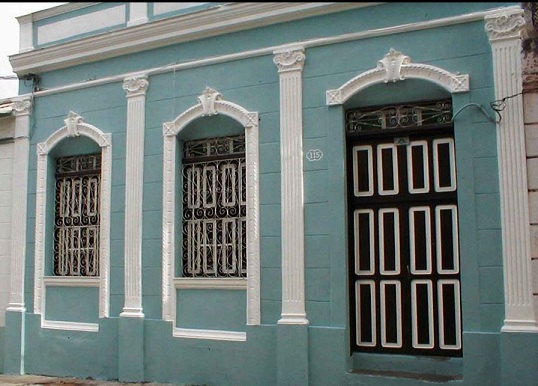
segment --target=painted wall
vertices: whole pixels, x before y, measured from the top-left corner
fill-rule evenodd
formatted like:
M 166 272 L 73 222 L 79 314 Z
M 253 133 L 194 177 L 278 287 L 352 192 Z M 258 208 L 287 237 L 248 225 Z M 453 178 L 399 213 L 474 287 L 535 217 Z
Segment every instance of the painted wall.
M 447 375 L 466 385 L 500 384 L 501 328 L 504 316 L 496 131 L 495 126 L 480 110 L 465 106 L 473 102 L 487 107 L 494 99 L 491 48 L 481 20 L 437 28 L 410 31 L 307 48 L 303 76 L 303 152 L 320 151 L 324 156 L 315 161 L 304 160 L 305 284 L 308 344 L 304 353 L 285 338 L 292 330 L 279 325 L 282 295 L 281 248 L 281 172 L 279 118 L 279 74 L 270 54 L 150 76 L 145 107 L 142 244 L 142 303 L 145 317 L 141 327 L 123 325 L 120 316 L 124 305 L 124 253 L 126 169 L 126 126 L 127 98 L 120 82 L 34 98 L 35 129 L 31 136 L 26 269 L 26 372 L 111 379 L 119 377 L 125 359 L 119 355 L 131 342 L 122 340 L 122 331 L 139 331 L 143 351 L 134 354 L 143 365 L 143 380 L 222 385 L 276 385 L 280 352 L 307 356 L 309 385 L 344 384 L 387 384 L 388 378 L 365 375 L 364 370 L 409 370 Z M 455 73 L 470 74 L 470 92 L 453 96 L 454 111 L 463 109 L 454 123 L 457 161 L 464 346 L 463 358 L 443 361 L 403 360 L 384 355 L 350 355 L 348 339 L 346 182 L 343 113 L 346 108 L 449 96 L 442 88 L 416 80 L 376 85 L 355 96 L 344 106 L 326 106 L 326 90 L 336 89 L 355 76 L 374 67 L 392 47 L 410 57 L 413 63 L 425 63 Z M 162 321 L 162 246 L 163 122 L 169 122 L 194 104 L 206 85 L 218 90 L 225 99 L 259 114 L 259 152 L 261 280 L 261 326 L 244 326 L 247 342 L 234 342 L 173 338 L 171 322 Z M 60 331 L 41 328 L 39 315 L 33 314 L 34 249 L 37 145 L 60 128 L 68 112 L 72 110 L 103 132 L 112 134 L 112 165 L 110 318 L 99 320 L 99 332 Z M 185 61 L 306 40 L 458 15 L 508 4 L 500 3 L 421 3 L 419 13 L 414 3 L 390 3 L 184 43 L 42 74 L 42 89 Z M 178 298 L 179 303 L 210 316 L 213 301 L 223 308 L 242 300 L 241 296 L 222 297 L 219 293 L 206 302 L 200 293 Z M 236 326 L 245 308 L 238 307 L 225 320 L 207 321 L 206 328 Z M 207 129 L 206 123 L 222 125 L 221 121 L 201 119 L 190 128 L 194 136 L 214 135 L 221 129 Z M 69 317 L 70 312 L 60 300 L 62 287 L 49 300 L 55 315 Z M 85 314 L 95 314 L 95 293 L 84 292 Z M 186 327 L 192 327 L 197 318 L 189 318 Z M 110 7 L 101 3 L 94 10 Z

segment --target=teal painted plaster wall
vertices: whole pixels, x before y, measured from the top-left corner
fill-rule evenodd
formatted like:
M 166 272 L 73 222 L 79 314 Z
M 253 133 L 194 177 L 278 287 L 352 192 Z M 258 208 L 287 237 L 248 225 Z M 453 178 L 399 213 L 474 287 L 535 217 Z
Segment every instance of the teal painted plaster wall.
M 74 322 L 97 323 L 99 318 L 99 288 L 55 287 L 47 286 L 46 291 L 46 306 L 45 319 L 49 320 Z
M 246 325 L 246 290 L 213 290 L 205 289 L 201 290 L 187 289 L 180 289 L 176 291 L 177 310 L 176 315 L 176 327 L 183 328 L 235 331 L 245 331 Z
M 3 373 L 4 365 L 4 350 L 1 350 L 1 349 L 5 347 L 5 327 L 0 327 L 0 369 L 0 373 Z
M 271 54 L 253 58 L 150 76 L 146 99 L 144 173 L 142 269 L 143 309 L 146 317 L 143 323 L 144 378 L 152 381 L 227 385 L 275 385 L 277 374 L 277 326 L 281 308 L 281 229 L 279 99 L 279 77 Z M 35 98 L 31 136 L 26 269 L 27 337 L 26 370 L 30 373 L 79 376 L 109 379 L 118 378 L 118 318 L 124 303 L 124 229 L 126 96 L 119 83 Z M 248 336 L 246 343 L 173 338 L 172 323 L 160 320 L 162 312 L 162 123 L 169 122 L 194 104 L 206 85 L 218 90 L 224 99 L 259 113 L 261 290 L 262 326 L 243 326 Z M 304 150 L 320 149 L 325 157 L 314 163 L 304 159 L 305 239 L 305 283 L 308 326 L 308 378 L 311 385 L 342 384 L 379 384 L 383 381 L 357 377 L 349 371 L 363 365 L 350 356 L 348 327 L 345 156 L 342 107 L 326 107 L 325 90 L 337 88 L 360 73 L 373 68 L 391 47 L 409 56 L 412 62 L 419 62 L 470 75 L 471 92 L 454 96 L 454 110 L 473 102 L 486 106 L 494 99 L 490 47 L 481 21 L 453 26 L 308 48 L 303 75 Z M 39 317 L 33 314 L 33 267 L 35 212 L 36 145 L 61 127 L 69 110 L 82 115 L 84 121 L 112 135 L 112 166 L 110 318 L 99 320 L 99 333 L 73 332 L 40 329 Z M 498 175 L 495 126 L 479 110 L 469 107 L 458 116 L 455 129 L 459 189 L 464 345 L 463 365 L 459 367 L 465 385 L 480 385 L 479 380 L 500 384 L 500 328 L 503 317 L 502 268 L 498 180 L 486 176 Z M 423 3 L 420 14 L 412 3 L 391 3 L 177 45 L 42 74 L 44 88 L 194 59 L 308 39 L 454 15 L 504 5 L 499 3 Z M 346 107 L 398 102 L 445 95 L 441 89 L 416 81 L 407 80 L 394 84 L 375 86 L 354 97 Z M 199 120 L 185 129 L 184 137 L 217 133 L 216 125 L 232 132 L 238 128 L 220 117 Z M 202 315 L 210 311 L 213 298 L 202 310 Z M 189 326 L 196 324 L 197 318 L 188 321 Z M 297 349 L 289 342 L 290 353 Z M 55 313 L 67 312 L 59 307 Z M 96 364 L 87 358 L 97 358 Z
M 99 323 L 99 332 L 64 331 L 40 328 L 40 316 L 28 313 L 26 322 L 25 371 L 30 374 L 35 374 L 61 376 L 75 376 L 85 378 L 90 376 L 95 379 L 118 379 L 118 319 L 101 319 Z

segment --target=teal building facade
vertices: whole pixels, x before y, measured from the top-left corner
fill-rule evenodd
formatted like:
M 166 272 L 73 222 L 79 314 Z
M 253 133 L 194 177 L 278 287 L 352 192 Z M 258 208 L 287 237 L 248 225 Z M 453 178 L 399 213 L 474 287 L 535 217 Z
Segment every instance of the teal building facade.
M 3 372 L 118 380 L 216 385 L 423 385 L 442 382 L 454 385 L 538 385 L 538 334 L 533 295 L 521 75 L 521 32 L 526 23 L 519 3 L 69 3 L 20 18 L 20 52 L 9 58 L 20 80 L 20 95 L 12 99 L 15 113 L 12 245 L 9 300 L 0 337 Z

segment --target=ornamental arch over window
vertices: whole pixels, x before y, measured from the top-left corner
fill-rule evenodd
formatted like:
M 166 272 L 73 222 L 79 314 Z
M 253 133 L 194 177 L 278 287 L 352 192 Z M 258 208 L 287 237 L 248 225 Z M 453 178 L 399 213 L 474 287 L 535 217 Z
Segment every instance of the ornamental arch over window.
M 174 322 L 174 335 L 226 340 L 246 340 L 246 334 L 242 332 L 223 331 L 187 330 L 176 327 L 176 292 L 178 288 L 244 289 L 247 293 L 246 325 L 256 325 L 260 323 L 260 280 L 258 182 L 258 114 L 233 103 L 224 101 L 218 92 L 208 87 L 198 99 L 198 103 L 182 113 L 174 121 L 163 124 L 164 147 L 163 166 L 163 319 Z M 200 118 L 207 119 L 217 115 L 228 117 L 242 128 L 240 133 L 227 131 L 208 136 L 197 133 L 193 136 L 185 129 Z M 177 229 L 183 229 L 182 248 L 175 248 L 178 241 Z M 209 216 L 213 204 L 221 214 L 216 217 Z M 182 203 L 177 202 L 178 191 L 181 191 Z M 202 187 L 210 187 L 214 185 L 214 189 L 196 190 Z M 192 217 L 197 209 L 201 210 L 196 218 Z M 216 195 L 206 194 L 214 191 Z
M 77 113 L 70 112 L 64 121 L 65 125 L 50 136 L 43 142 L 37 144 L 36 222 L 35 234 L 34 313 L 42 315 L 42 327 L 73 330 L 96 331 L 99 326 L 95 323 L 73 322 L 49 320 L 45 317 L 46 305 L 46 289 L 53 287 L 97 287 L 99 295 L 99 318 L 107 317 L 109 312 L 109 273 L 111 174 L 111 136 L 84 121 Z

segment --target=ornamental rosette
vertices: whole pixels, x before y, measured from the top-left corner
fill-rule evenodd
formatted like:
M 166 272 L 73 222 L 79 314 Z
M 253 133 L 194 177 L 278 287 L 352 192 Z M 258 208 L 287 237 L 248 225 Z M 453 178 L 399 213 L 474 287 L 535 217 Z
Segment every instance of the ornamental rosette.
M 299 71 L 303 68 L 306 57 L 303 49 L 297 49 L 293 50 L 289 50 L 281 52 L 275 54 L 273 61 L 277 66 L 279 72 L 292 71 Z

